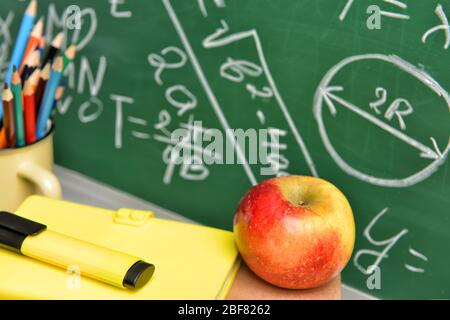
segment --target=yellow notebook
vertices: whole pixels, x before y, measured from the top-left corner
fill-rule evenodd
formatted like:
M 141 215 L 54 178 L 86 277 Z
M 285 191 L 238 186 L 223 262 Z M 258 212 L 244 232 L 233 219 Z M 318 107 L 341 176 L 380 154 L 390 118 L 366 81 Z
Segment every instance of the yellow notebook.
M 64 270 L 5 250 L 0 247 L 0 299 L 221 299 L 225 297 L 237 272 L 239 265 L 238 253 L 235 247 L 232 233 L 218 229 L 156 218 L 148 211 L 125 209 L 114 211 L 36 196 L 32 196 L 27 199 L 15 213 L 21 216 L 45 224 L 49 229 L 105 247 L 141 257 L 156 266 L 156 271 L 148 284 L 138 291 L 134 291 L 118 288 L 77 275 L 77 270 Z

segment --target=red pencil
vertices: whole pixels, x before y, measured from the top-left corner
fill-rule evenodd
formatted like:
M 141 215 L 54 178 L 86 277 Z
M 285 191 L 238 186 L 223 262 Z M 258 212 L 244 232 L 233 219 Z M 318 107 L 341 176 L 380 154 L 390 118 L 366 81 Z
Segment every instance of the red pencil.
M 3 126 L 0 130 L 0 149 L 6 148 L 7 146 L 6 134 L 6 130 Z
M 25 140 L 27 145 L 36 142 L 36 115 L 35 100 L 35 96 L 33 86 L 29 79 L 25 83 L 23 94 L 24 94 L 24 111 L 25 133 Z

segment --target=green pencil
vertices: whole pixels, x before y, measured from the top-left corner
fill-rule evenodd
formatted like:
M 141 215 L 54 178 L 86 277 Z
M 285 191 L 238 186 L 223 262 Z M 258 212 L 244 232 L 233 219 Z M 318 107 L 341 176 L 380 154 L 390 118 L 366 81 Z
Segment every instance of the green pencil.
M 75 56 L 76 52 L 76 45 L 74 45 L 72 44 L 65 52 L 63 58 L 63 72 L 69 64 L 71 62 L 72 62 Z
M 22 99 L 22 91 L 21 80 L 17 70 L 14 65 L 11 81 L 11 89 L 14 99 L 14 110 L 16 134 L 16 147 L 20 147 L 25 145 L 24 126 L 23 112 Z

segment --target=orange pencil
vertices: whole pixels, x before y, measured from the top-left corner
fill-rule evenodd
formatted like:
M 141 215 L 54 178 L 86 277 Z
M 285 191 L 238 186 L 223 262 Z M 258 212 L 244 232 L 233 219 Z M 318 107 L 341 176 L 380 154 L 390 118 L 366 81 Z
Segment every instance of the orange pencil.
M 25 63 L 21 75 L 20 73 L 22 83 L 26 82 L 25 81 L 40 64 L 40 52 L 39 50 L 35 50 L 27 57 L 27 61 Z
M 24 94 L 24 111 L 25 133 L 25 140 L 27 145 L 34 143 L 36 140 L 36 115 L 35 100 L 35 96 L 32 84 L 29 79 L 25 83 L 23 94 Z
M 2 95 L 2 102 L 4 115 L 3 122 L 3 126 L 5 130 L 7 145 L 8 147 L 13 148 L 16 146 L 16 140 L 14 112 L 14 102 L 13 95 L 7 84 L 5 82 L 4 89 Z
M 43 31 L 43 18 L 40 18 L 33 29 L 28 42 L 25 50 L 23 56 L 19 70 L 19 74 L 22 74 L 23 69 L 28 56 L 38 48 L 42 37 Z
M 7 146 L 6 136 L 6 132 L 5 128 L 2 128 L 0 131 L 0 149 L 6 148 Z

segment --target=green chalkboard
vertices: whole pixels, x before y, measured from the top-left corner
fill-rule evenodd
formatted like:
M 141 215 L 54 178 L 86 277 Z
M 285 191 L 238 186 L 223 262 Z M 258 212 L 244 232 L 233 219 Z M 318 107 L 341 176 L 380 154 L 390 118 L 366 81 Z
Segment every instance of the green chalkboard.
M 261 164 L 185 165 L 168 162 L 171 148 L 167 134 L 200 120 L 204 129 L 267 129 L 278 138 L 280 166 L 277 173 L 317 175 L 334 183 L 348 196 L 354 211 L 357 229 L 357 241 L 353 257 L 344 273 L 344 282 L 378 297 L 391 298 L 450 298 L 450 170 L 447 158 L 450 128 L 450 99 L 447 91 L 450 87 L 450 47 L 445 17 L 450 15 L 450 4 L 437 1 L 326 0 L 294 1 L 234 0 L 127 0 L 115 6 L 114 1 L 40 1 L 38 10 L 46 17 L 48 38 L 64 28 L 69 40 L 80 44 L 81 49 L 67 73 L 69 86 L 56 114 L 56 159 L 57 163 L 205 224 L 230 229 L 235 207 L 241 196 L 255 183 L 271 176 L 261 174 Z M 9 0 L 1 3 L 3 53 L 9 52 L 7 31 L 16 33 L 25 2 Z M 81 26 L 77 29 L 77 9 L 81 11 Z

